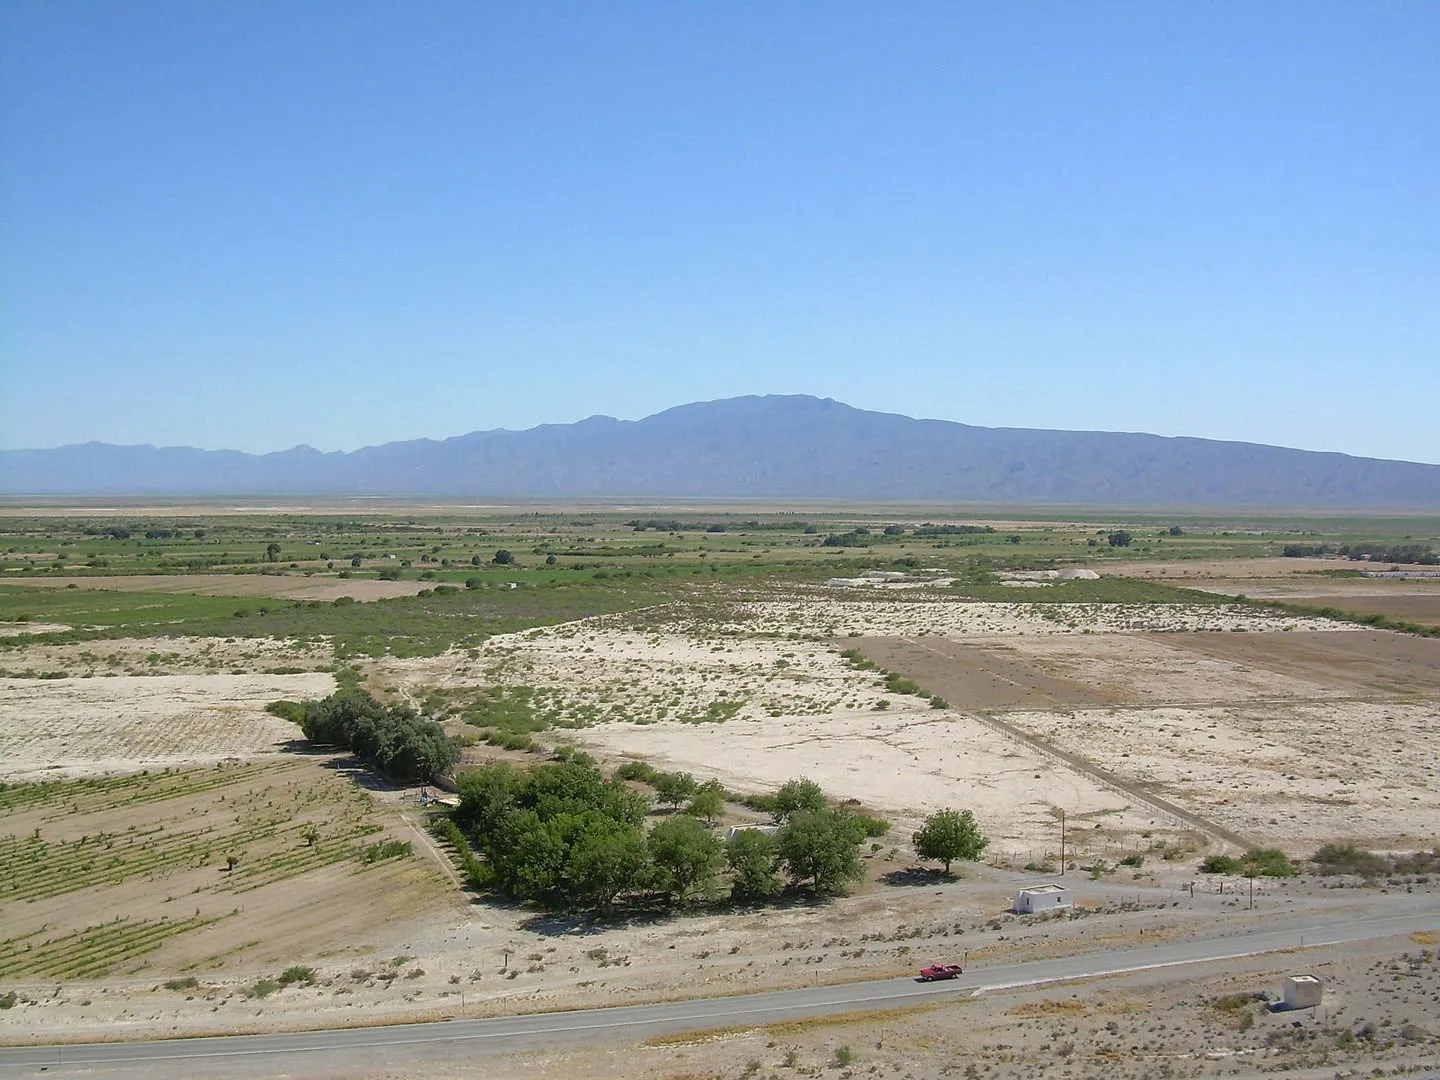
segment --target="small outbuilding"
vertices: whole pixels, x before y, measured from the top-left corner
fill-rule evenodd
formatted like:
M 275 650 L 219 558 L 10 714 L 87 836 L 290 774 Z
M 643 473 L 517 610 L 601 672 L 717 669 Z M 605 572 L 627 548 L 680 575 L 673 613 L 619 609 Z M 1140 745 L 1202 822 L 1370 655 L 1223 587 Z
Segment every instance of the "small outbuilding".
M 776 835 L 780 829 L 779 825 L 755 823 L 751 824 L 732 825 L 727 829 L 726 838 L 727 843 L 743 832 L 758 832 L 772 836 Z
M 1069 889 L 1057 883 L 1048 883 L 1023 889 L 1016 896 L 1011 909 L 1015 914 L 1033 914 L 1073 907 L 1073 899 Z
M 1285 1009 L 1301 1009 L 1319 1007 L 1323 1002 L 1323 983 L 1318 977 L 1308 974 L 1300 974 L 1286 977 L 1282 989 L 1282 1004 Z

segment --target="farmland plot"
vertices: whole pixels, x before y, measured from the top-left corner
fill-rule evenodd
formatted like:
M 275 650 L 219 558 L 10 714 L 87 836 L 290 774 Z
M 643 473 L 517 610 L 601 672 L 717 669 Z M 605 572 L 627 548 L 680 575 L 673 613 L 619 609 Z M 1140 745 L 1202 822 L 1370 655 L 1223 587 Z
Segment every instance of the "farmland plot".
M 362 936 L 410 907 L 421 911 L 442 889 L 436 868 L 411 854 L 410 831 L 397 816 L 320 758 L 9 786 L 0 792 L 0 959 L 0 981 L 33 977 L 79 979 L 130 973 L 152 965 L 164 970 L 206 968 L 255 955 L 287 956 L 319 939 L 333 945 L 352 931 Z M 364 906 L 343 904 L 358 888 L 376 899 Z
M 299 735 L 295 725 L 264 713 L 264 706 L 275 699 L 323 696 L 334 688 L 332 675 L 314 672 L 295 675 L 208 675 L 42 679 L 0 679 L 0 776 L 11 779 L 56 775 L 80 775 L 202 762 L 276 751 Z

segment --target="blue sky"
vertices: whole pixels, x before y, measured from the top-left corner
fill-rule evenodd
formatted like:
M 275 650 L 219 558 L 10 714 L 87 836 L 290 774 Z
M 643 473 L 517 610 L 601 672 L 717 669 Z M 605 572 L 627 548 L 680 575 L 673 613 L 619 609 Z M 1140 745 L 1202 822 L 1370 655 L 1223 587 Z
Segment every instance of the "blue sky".
M 633 419 L 679 403 L 750 393 L 814 393 L 864 407 L 994 426 L 1145 430 L 1440 462 L 1440 3 L 1111 3 L 579 3 L 5 0 L 0 18 L 0 446 L 35 447 L 94 440 L 274 450 L 306 441 L 325 450 L 610 414 Z

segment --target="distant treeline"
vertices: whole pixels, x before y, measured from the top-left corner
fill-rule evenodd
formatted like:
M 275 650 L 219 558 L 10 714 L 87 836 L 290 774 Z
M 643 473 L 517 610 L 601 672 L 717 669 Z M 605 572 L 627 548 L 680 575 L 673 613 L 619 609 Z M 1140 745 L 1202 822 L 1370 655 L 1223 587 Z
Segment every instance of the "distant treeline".
M 436 722 L 403 705 L 385 706 L 363 690 L 346 688 L 323 699 L 300 702 L 278 701 L 267 706 L 267 711 L 298 723 L 305 738 L 315 744 L 346 748 L 392 778 L 403 781 L 421 781 L 452 768 L 459 760 L 460 750 Z
M 1282 550 L 1282 556 L 1295 558 L 1325 556 L 1345 557 L 1355 560 L 1404 564 L 1440 565 L 1440 558 L 1431 545 L 1415 543 L 1388 546 L 1374 543 L 1362 543 L 1346 545 L 1323 544 L 1288 544 Z

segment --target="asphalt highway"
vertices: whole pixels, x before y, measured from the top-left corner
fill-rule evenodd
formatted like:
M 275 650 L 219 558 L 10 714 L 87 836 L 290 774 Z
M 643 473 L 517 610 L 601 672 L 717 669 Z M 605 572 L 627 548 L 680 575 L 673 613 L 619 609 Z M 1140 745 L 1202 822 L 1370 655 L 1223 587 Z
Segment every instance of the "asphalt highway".
M 1264 930 L 1236 937 L 1173 943 L 1014 964 L 987 966 L 946 982 L 920 983 L 910 977 L 648 1005 L 625 1006 L 470 1020 L 258 1035 L 0 1048 L 0 1076 L 143 1076 L 149 1078 L 308 1076 L 352 1069 L 410 1071 L 489 1055 L 562 1050 L 579 1046 L 637 1042 L 657 1035 L 708 1028 L 742 1027 L 840 1012 L 888 1008 L 1052 981 L 1105 976 L 1272 952 L 1440 930 L 1439 906 L 1419 912 Z

